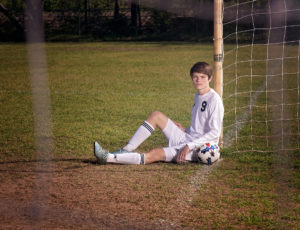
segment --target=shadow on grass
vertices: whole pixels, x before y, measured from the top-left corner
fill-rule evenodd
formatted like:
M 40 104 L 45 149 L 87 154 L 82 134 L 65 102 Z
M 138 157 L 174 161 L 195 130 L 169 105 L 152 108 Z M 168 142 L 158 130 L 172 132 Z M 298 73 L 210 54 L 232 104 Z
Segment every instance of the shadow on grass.
M 183 163 L 181 164 L 173 163 L 159 162 L 148 165 L 129 165 L 113 164 L 109 164 L 103 165 L 98 163 L 96 159 L 90 158 L 84 159 L 80 158 L 76 158 L 60 159 L 55 158 L 51 160 L 14 160 L 4 161 L 0 162 L 0 172 L 24 172 L 47 173 L 60 172 L 69 170 L 73 170 L 85 168 L 89 168 L 91 166 L 95 166 L 97 169 L 97 171 L 105 171 L 124 172 L 128 172 L 128 167 L 132 171 L 170 171 L 186 171 L 188 167 L 190 169 L 195 167 L 204 166 L 196 162 Z M 46 165 L 45 169 L 40 169 L 44 167 L 37 168 L 37 165 L 41 166 Z

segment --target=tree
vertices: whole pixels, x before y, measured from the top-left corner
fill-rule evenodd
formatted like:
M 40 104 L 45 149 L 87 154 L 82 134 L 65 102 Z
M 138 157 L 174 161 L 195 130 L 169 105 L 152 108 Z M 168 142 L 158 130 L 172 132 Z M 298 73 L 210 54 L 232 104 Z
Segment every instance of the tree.
M 140 33 L 141 27 L 141 21 L 140 8 L 139 3 L 138 3 L 133 0 L 131 0 L 131 26 L 135 29 L 136 33 Z
M 10 13 L 4 6 L 4 4 L 3 6 L 1 2 L 0 5 L 0 12 L 2 12 L 16 27 L 18 31 L 22 33 L 24 32 L 24 28 L 23 27 L 18 21 L 15 17 L 15 16 Z
M 115 0 L 114 11 L 114 19 L 118 19 L 120 16 L 119 9 L 119 5 L 118 0 Z
M 88 0 L 84 0 L 84 10 L 85 14 L 84 18 L 85 26 L 85 33 L 87 33 L 88 27 Z
M 12 0 L 12 10 L 15 11 L 16 9 L 16 0 Z

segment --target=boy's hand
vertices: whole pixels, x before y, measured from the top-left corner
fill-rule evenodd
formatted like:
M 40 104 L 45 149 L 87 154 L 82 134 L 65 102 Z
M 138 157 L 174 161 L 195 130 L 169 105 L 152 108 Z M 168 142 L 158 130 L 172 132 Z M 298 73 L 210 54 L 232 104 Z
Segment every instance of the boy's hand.
M 184 128 L 180 123 L 173 121 L 175 125 L 181 129 L 181 130 L 185 132 L 185 129 Z
M 187 155 L 189 151 L 189 147 L 187 145 L 177 154 L 176 158 L 176 162 L 178 163 L 182 163 L 185 162 L 186 155 Z

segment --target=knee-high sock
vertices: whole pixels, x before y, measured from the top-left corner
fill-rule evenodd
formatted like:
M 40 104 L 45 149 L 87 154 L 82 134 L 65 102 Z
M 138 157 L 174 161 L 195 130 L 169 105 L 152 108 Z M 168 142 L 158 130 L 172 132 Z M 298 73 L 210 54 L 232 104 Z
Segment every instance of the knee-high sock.
M 126 164 L 134 164 L 138 165 L 143 164 L 141 165 L 145 164 L 145 158 L 144 154 L 134 153 L 126 153 L 122 154 L 108 154 L 107 161 L 107 162 L 111 163 Z
M 154 129 L 154 128 L 149 122 L 145 121 L 144 122 L 137 130 L 128 143 L 124 148 L 125 150 L 129 151 L 133 151 L 142 143 L 153 133 Z

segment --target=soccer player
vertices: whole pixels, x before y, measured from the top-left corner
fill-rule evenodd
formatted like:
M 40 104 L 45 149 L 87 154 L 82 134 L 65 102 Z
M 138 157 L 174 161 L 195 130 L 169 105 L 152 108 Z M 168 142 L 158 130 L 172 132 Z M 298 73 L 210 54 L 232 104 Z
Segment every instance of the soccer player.
M 224 113 L 224 109 L 222 101 L 219 95 L 209 86 L 212 79 L 212 69 L 210 65 L 205 62 L 196 62 L 190 70 L 190 75 L 194 86 L 197 91 L 194 97 L 194 103 L 192 109 L 190 126 L 185 129 L 180 123 L 173 121 L 161 112 L 157 111 L 152 112 L 143 123 L 136 131 L 126 146 L 112 153 L 104 149 L 96 142 L 94 144 L 94 154 L 100 163 L 104 164 L 108 163 L 129 164 L 148 164 L 160 161 L 180 163 L 186 161 L 194 161 L 198 159 L 199 147 L 204 144 L 217 146 L 221 132 Z M 164 148 L 157 148 L 153 149 L 149 152 L 140 154 L 134 151 L 142 143 L 154 132 L 157 127 L 160 128 L 169 142 L 169 146 Z M 219 154 L 217 154 L 210 163 L 214 162 L 219 158 Z

